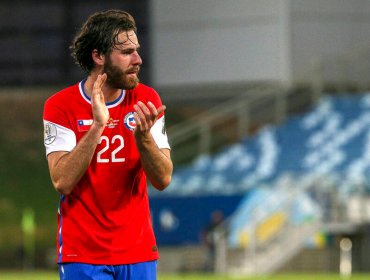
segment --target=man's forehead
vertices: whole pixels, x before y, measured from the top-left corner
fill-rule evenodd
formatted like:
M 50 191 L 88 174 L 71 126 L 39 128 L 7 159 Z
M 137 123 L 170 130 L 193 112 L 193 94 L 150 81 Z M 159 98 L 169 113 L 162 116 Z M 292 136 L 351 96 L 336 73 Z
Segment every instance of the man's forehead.
M 117 45 L 126 46 L 134 45 L 137 46 L 139 45 L 138 39 L 136 33 L 132 30 L 130 31 L 123 31 L 119 34 L 118 35 Z

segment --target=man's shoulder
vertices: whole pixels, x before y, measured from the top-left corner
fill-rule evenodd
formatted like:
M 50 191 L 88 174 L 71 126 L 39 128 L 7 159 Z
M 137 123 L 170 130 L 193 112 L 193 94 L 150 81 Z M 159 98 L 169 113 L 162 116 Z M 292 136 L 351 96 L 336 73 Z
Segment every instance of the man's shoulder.
M 55 103 L 64 104 L 68 103 L 73 100 L 72 99 L 71 97 L 77 93 L 78 93 L 79 89 L 79 83 L 78 83 L 71 86 L 69 86 L 55 93 L 48 98 L 45 103 L 48 104 L 48 103 L 57 104 Z
M 151 87 L 147 85 L 140 83 L 139 83 L 134 90 L 134 91 L 141 92 L 139 93 L 157 94 L 157 93 L 154 88 Z
M 151 87 L 144 84 L 139 83 L 137 87 L 133 90 L 133 94 L 137 96 L 140 99 L 153 102 L 153 103 L 157 104 L 161 103 L 161 99 L 160 96 L 155 89 Z

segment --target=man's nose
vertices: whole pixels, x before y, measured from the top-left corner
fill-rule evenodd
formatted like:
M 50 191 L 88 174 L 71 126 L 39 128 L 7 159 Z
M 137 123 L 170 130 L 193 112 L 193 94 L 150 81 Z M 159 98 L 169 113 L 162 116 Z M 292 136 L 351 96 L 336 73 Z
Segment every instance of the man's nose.
M 142 64 L 142 60 L 138 52 L 134 52 L 133 54 L 132 63 L 134 65 L 140 65 Z

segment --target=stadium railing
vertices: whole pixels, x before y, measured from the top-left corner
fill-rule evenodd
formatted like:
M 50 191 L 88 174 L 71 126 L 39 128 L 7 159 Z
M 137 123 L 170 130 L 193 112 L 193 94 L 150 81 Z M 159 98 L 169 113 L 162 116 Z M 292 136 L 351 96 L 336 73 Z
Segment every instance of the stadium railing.
M 289 112 L 299 111 L 306 107 L 311 105 L 316 95 L 310 90 L 306 90 L 304 93 L 300 92 L 290 91 L 283 87 L 271 86 L 246 90 L 245 93 L 238 96 L 211 108 L 179 124 L 172 126 L 168 131 L 169 139 L 172 147 L 176 152 L 174 160 L 180 165 L 188 163 L 196 157 L 203 154 L 208 155 L 212 153 L 221 147 L 229 143 L 234 143 L 267 123 L 280 123 L 284 121 Z

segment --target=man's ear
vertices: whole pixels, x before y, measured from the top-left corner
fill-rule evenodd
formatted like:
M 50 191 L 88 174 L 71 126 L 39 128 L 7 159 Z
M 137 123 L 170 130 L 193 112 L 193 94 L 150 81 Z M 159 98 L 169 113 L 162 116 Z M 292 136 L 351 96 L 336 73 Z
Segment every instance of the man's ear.
M 94 49 L 92 52 L 92 58 L 96 65 L 101 66 L 103 66 L 105 62 L 105 58 L 104 54 L 99 53 L 97 49 Z

